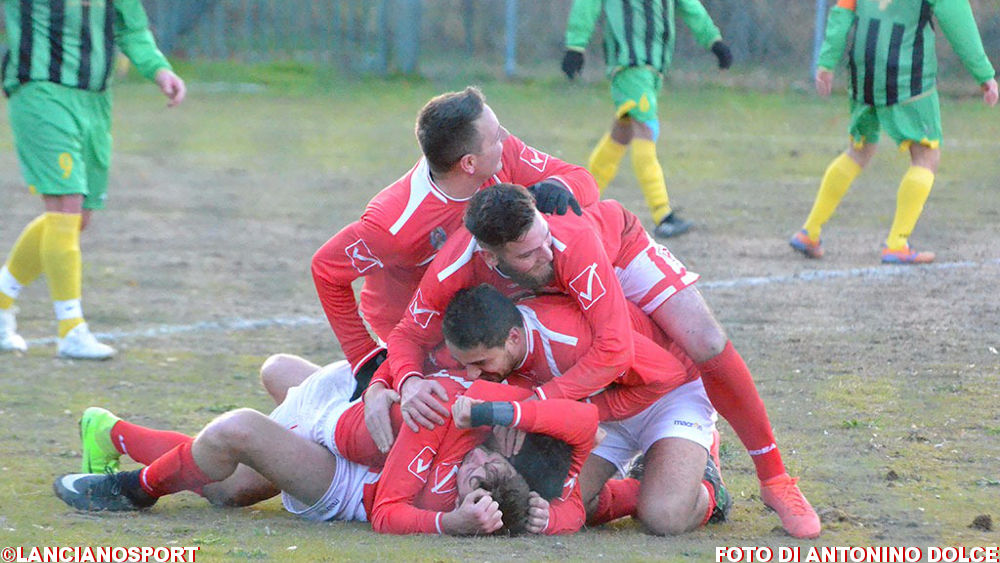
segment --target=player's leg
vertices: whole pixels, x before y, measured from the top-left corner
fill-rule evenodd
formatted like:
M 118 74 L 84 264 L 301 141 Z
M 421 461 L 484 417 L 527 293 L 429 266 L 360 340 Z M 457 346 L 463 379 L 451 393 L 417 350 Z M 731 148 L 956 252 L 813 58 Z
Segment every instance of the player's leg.
M 0 352 L 14 351 L 23 352 L 27 350 L 27 342 L 17 333 L 16 314 L 14 305 L 22 289 L 34 281 L 42 272 L 40 245 L 45 223 L 45 213 L 32 220 L 22 231 L 11 250 L 6 262 L 0 269 Z
M 299 385 L 310 375 L 320 369 L 319 366 L 305 359 L 295 355 L 279 353 L 268 357 L 263 363 L 260 369 L 260 377 L 261 383 L 276 403 L 280 404 L 285 399 L 288 389 Z
M 580 472 L 579 480 L 582 498 L 587 516 L 587 525 L 596 526 L 627 516 L 634 516 L 638 502 L 639 482 L 635 479 L 610 479 L 617 474 L 624 475 L 639 451 L 637 444 L 621 421 L 601 423 L 601 427 L 606 434 L 588 458 Z
M 611 94 L 616 107 L 616 117 L 612 124 L 610 132 L 605 134 L 599 141 L 591 153 L 588 160 L 588 169 L 594 177 L 599 189 L 603 192 L 617 174 L 620 163 L 624 156 L 632 137 L 631 121 L 628 116 L 628 108 L 623 112 L 621 100 L 620 88 L 616 85 L 619 79 L 617 75 L 611 80 Z
M 232 475 L 221 481 L 205 485 L 202 489 L 202 494 L 212 505 L 234 507 L 249 506 L 278 495 L 281 491 L 268 480 L 255 470 L 245 465 L 239 465 Z
M 811 258 L 819 258 L 824 254 L 820 241 L 822 227 L 832 216 L 855 179 L 868 164 L 876 150 L 880 130 L 878 118 L 874 107 L 851 102 L 851 124 L 849 130 L 852 139 L 847 150 L 832 161 L 827 168 L 824 174 L 812 208 L 801 230 L 793 236 L 789 243 L 796 250 Z
M 708 521 L 714 507 L 714 487 L 711 496 L 702 482 L 708 457 L 706 448 L 689 440 L 680 438 L 664 438 L 653 444 L 646 453 L 644 458 L 645 468 L 641 481 L 636 517 L 653 533 L 659 535 L 676 535 L 695 529 Z
M 941 137 L 939 104 L 936 93 L 911 103 L 892 106 L 883 110 L 885 127 L 889 135 L 899 142 L 901 149 L 908 149 L 911 156 L 911 165 L 904 175 L 898 189 L 895 215 L 882 254 L 882 262 L 897 264 L 918 264 L 932 262 L 935 256 L 932 252 L 919 252 L 911 249 L 908 240 L 920 216 L 931 191 L 940 158 L 939 146 Z

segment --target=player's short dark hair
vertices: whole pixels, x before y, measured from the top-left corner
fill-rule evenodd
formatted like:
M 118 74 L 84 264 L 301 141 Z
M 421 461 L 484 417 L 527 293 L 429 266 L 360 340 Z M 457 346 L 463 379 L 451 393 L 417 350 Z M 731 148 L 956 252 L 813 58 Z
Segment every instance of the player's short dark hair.
M 461 350 L 468 350 L 481 345 L 488 349 L 503 346 L 506 341 L 511 328 L 522 326 L 523 320 L 520 312 L 512 301 L 489 284 L 482 284 L 475 287 L 463 289 L 457 292 L 448 305 L 444 313 L 442 330 L 445 340 L 453 346 Z
M 494 501 L 498 502 L 498 507 L 502 514 L 502 527 L 494 534 L 505 535 L 518 535 L 524 533 L 527 529 L 530 487 L 527 481 L 520 473 L 516 472 L 504 475 L 499 472 L 487 470 L 479 486 L 490 494 Z
M 485 97 L 478 88 L 471 86 L 459 92 L 450 92 L 434 97 L 424 105 L 417 115 L 416 134 L 419 145 L 433 173 L 442 174 L 451 169 L 464 155 L 478 153 L 481 148 L 482 140 L 473 123 L 484 113 Z
M 523 476 L 531 490 L 537 493 L 546 500 L 551 500 L 560 496 L 567 478 L 572 460 L 573 449 L 568 443 L 548 435 L 535 433 L 528 433 L 520 451 L 510 461 L 519 474 Z
M 499 248 L 505 244 L 518 240 L 526 234 L 533 224 L 535 216 L 535 200 L 525 187 L 512 184 L 500 183 L 481 190 L 474 195 L 470 200 L 464 216 L 464 223 L 466 227 L 479 243 L 489 248 Z

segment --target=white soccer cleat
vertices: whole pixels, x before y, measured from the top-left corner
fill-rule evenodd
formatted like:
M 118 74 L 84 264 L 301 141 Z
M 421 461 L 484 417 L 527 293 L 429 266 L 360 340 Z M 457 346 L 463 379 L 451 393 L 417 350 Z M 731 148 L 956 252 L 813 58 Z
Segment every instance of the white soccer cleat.
M 109 359 L 115 355 L 116 351 L 113 347 L 100 343 L 90 331 L 88 325 L 84 322 L 74 328 L 58 341 L 58 356 L 63 358 L 91 360 L 104 360 Z
M 10 309 L 0 310 L 0 352 L 26 352 L 27 346 L 25 340 L 17 333 L 16 312 L 12 306 Z

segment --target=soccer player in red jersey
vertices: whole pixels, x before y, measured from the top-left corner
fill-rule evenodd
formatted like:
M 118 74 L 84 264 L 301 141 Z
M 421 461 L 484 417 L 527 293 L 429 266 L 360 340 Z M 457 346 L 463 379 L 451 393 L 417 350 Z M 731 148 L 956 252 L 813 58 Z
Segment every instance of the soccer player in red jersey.
M 415 133 L 423 155 L 413 168 L 370 200 L 360 219 L 343 228 L 316 252 L 312 261 L 312 273 L 321 304 L 347 358 L 361 381 L 357 392 L 363 391 L 373 372 L 385 358 L 385 346 L 370 336 L 365 321 L 382 341 L 401 318 L 428 264 L 451 234 L 459 228 L 469 198 L 483 187 L 506 181 L 531 187 L 538 198 L 540 208 L 566 214 L 568 205 L 576 211 L 598 200 L 597 185 L 585 168 L 569 164 L 529 146 L 503 127 L 479 90 L 470 86 L 463 91 L 444 94 L 431 99 L 418 113 Z M 359 308 L 351 282 L 364 276 Z
M 454 234 L 425 274 L 405 316 L 387 340 L 392 351 L 388 381 L 401 395 L 404 421 L 430 426 L 443 419 L 433 395 L 441 396 L 431 383 L 418 380 L 424 351 L 441 341 L 441 313 L 456 290 L 487 282 L 509 296 L 558 291 L 574 297 L 594 331 L 594 345 L 569 372 L 578 372 L 577 381 L 591 381 L 595 390 L 605 387 L 629 364 L 634 353 L 623 304 L 626 299 L 638 305 L 698 364 L 711 403 L 730 423 L 755 462 L 764 503 L 777 511 L 785 530 L 799 537 L 817 537 L 821 529 L 819 518 L 784 467 L 765 408 L 748 369 L 694 285 L 699 275 L 689 271 L 663 247 L 651 241 L 635 216 L 613 201 L 602 201 L 585 209 L 583 218 L 553 216 L 546 218 L 533 207 L 531 195 L 517 185 L 501 184 L 482 191 L 472 198 L 464 221 L 469 230 Z

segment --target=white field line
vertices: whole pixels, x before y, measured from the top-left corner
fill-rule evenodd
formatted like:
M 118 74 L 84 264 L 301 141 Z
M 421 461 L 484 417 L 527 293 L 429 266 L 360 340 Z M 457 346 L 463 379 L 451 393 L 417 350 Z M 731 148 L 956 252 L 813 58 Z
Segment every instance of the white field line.
M 737 279 L 698 282 L 698 287 L 708 290 L 746 288 L 778 284 L 803 282 L 807 283 L 850 278 L 869 279 L 885 279 L 915 275 L 932 270 L 945 271 L 981 268 L 1000 265 L 1000 258 L 981 262 L 966 261 L 923 265 L 918 267 L 906 266 L 881 266 L 843 270 L 811 270 L 788 275 L 737 278 Z M 95 333 L 98 338 L 109 341 L 158 338 L 190 333 L 235 332 L 280 327 L 327 326 L 327 319 L 320 317 L 299 316 L 295 317 L 278 317 L 266 319 L 236 319 L 221 321 L 206 321 L 185 325 L 163 325 L 142 330 Z M 43 345 L 56 343 L 57 338 L 51 337 L 29 340 L 29 345 Z

